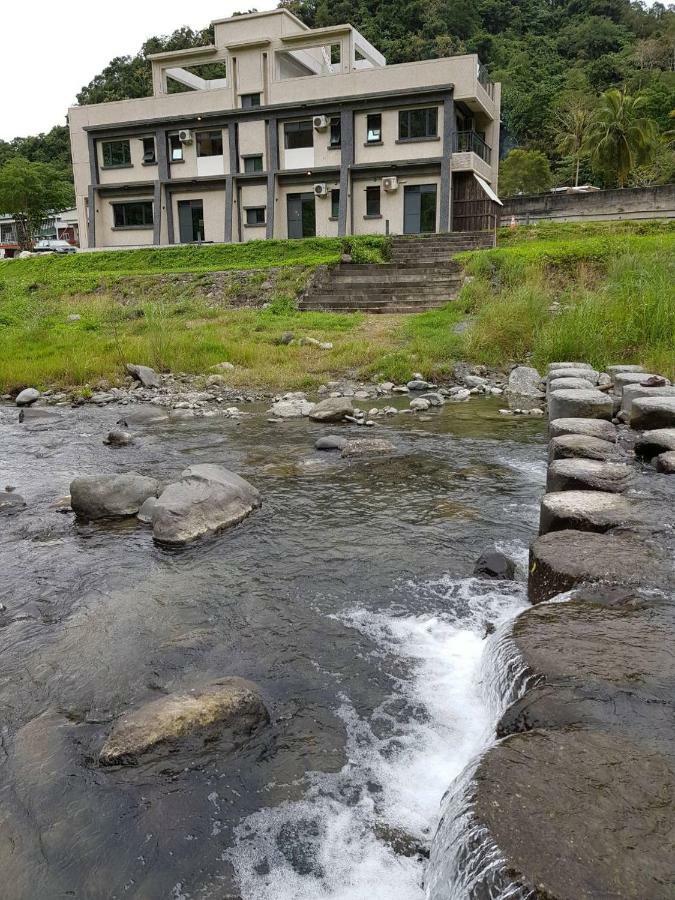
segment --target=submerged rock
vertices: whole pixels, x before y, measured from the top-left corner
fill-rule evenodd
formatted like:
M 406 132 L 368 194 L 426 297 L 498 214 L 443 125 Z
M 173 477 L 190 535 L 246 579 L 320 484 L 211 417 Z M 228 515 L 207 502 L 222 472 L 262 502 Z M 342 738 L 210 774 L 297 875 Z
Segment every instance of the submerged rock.
M 54 410 L 43 407 L 25 407 L 20 409 L 18 418 L 20 423 L 40 425 L 59 421 L 61 417 L 60 413 Z
M 127 363 L 125 367 L 127 371 L 133 378 L 141 383 L 145 388 L 156 388 L 161 387 L 161 377 L 151 368 L 146 366 Z
M 614 493 L 623 492 L 629 486 L 632 479 L 632 470 L 624 464 L 602 462 L 594 460 L 570 458 L 555 460 L 549 467 L 547 477 L 547 492 L 585 490 L 604 491 Z
M 129 432 L 119 429 L 114 429 L 108 433 L 103 443 L 110 446 L 127 446 L 133 442 L 133 437 Z
M 575 418 L 552 419 L 549 423 L 549 433 L 552 439 L 559 436 L 575 434 L 584 435 L 611 442 L 617 442 L 617 427 L 608 421 L 603 419 Z
M 353 405 L 350 399 L 345 397 L 339 398 L 329 398 L 319 402 L 313 407 L 309 413 L 309 418 L 314 421 L 323 422 L 340 422 L 347 416 L 353 415 L 354 411 Z
M 334 435 L 327 435 L 318 439 L 315 443 L 315 449 L 321 451 L 326 451 L 343 450 L 348 442 L 346 438 Z
M 155 479 L 132 472 L 118 475 L 99 475 L 78 477 L 72 481 L 70 486 L 71 506 L 78 517 L 89 519 L 95 519 L 132 516 L 137 514 L 144 501 L 149 497 L 157 496 L 160 488 L 159 482 Z
M 229 677 L 193 690 L 169 695 L 148 703 L 118 720 L 100 752 L 99 761 L 102 766 L 119 765 L 135 765 L 144 758 L 163 756 L 182 748 L 199 750 L 218 741 L 219 753 L 235 750 L 247 741 L 258 728 L 269 721 L 269 715 L 256 685 L 241 678 Z
M 370 438 L 348 440 L 341 454 L 344 457 L 355 457 L 371 455 L 378 455 L 387 454 L 395 452 L 396 448 L 392 443 L 384 439 Z
M 499 551 L 494 549 L 483 552 L 476 562 L 473 572 L 474 575 L 504 580 L 513 580 L 515 577 L 516 566 L 514 561 Z
M 159 497 L 152 513 L 153 536 L 159 543 L 171 545 L 182 545 L 240 522 L 262 503 L 259 492 L 246 480 L 224 468 L 216 465 L 204 464 L 192 466 L 182 472 L 180 481 L 168 485 Z
M 127 429 L 131 426 L 146 426 L 165 423 L 169 421 L 170 415 L 166 409 L 152 404 L 147 405 L 132 407 L 126 410 L 121 418 L 115 423 L 122 428 Z
M 7 516 L 15 514 L 26 508 L 26 501 L 21 495 L 8 491 L 0 491 L 0 516 Z

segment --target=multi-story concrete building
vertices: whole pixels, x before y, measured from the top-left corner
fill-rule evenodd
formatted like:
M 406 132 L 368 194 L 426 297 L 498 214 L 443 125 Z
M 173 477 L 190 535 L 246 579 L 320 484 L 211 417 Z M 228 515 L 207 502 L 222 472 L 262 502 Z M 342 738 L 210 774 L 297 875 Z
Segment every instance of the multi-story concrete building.
M 214 45 L 185 51 L 161 53 L 152 57 L 153 97 L 70 108 L 69 117 L 81 240 L 83 247 L 162 245 L 197 241 L 226 242 L 271 237 L 478 230 L 493 224 L 498 161 L 500 86 L 489 81 L 475 54 L 388 66 L 384 57 L 349 24 L 311 30 L 285 9 L 214 21 Z

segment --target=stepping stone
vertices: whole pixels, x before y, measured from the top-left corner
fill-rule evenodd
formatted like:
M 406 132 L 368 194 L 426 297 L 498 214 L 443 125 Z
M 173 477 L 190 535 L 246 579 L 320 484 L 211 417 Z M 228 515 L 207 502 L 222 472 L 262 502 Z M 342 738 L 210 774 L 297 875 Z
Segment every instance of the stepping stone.
M 541 501 L 540 524 L 539 534 L 543 535 L 552 531 L 569 530 L 604 532 L 619 526 L 643 524 L 644 516 L 639 505 L 613 493 L 590 490 L 569 490 L 546 494 Z
M 578 369 L 593 370 L 593 368 L 590 364 L 582 362 L 574 362 L 569 361 L 565 362 L 553 362 L 548 364 L 547 371 L 550 373 L 562 369 Z
M 612 419 L 614 410 L 613 399 L 599 390 L 592 389 L 590 390 L 560 390 L 554 391 L 550 394 L 548 403 L 549 407 L 549 418 L 554 419 L 570 417 Z
M 659 396 L 639 397 L 633 401 L 630 414 L 630 426 L 635 429 L 655 429 L 675 427 L 675 395 L 673 396 Z
M 549 382 L 548 387 L 549 393 L 558 390 L 582 390 L 586 389 L 591 390 L 594 388 L 594 384 L 587 379 L 575 377 L 558 377 Z
M 549 461 L 552 462 L 557 459 L 576 458 L 606 461 L 616 456 L 616 448 L 613 443 L 587 435 L 579 434 L 569 434 L 553 438 L 549 445 Z
M 548 373 L 547 380 L 549 383 L 559 378 L 579 378 L 587 380 L 593 385 L 597 384 L 599 374 L 596 370 L 589 368 L 567 368 L 563 369 L 553 370 Z
M 606 368 L 606 372 L 613 377 L 620 373 L 626 373 L 630 372 L 635 373 L 641 373 L 645 371 L 643 366 L 639 365 L 623 364 L 618 365 L 613 365 Z
M 650 378 L 657 377 L 663 377 L 649 373 L 640 373 L 624 372 L 622 373 L 617 373 L 614 377 L 614 385 L 619 392 L 626 386 L 630 384 L 635 384 L 639 385 L 644 381 Z M 666 384 L 661 386 L 670 386 L 670 381 L 665 379 Z
M 548 469 L 547 478 L 547 492 L 553 492 L 587 490 L 615 493 L 621 493 L 628 487 L 632 479 L 632 470 L 626 465 L 615 463 L 607 463 L 594 460 L 582 459 L 560 459 L 553 462 Z
M 635 445 L 635 454 L 641 458 L 650 459 L 665 452 L 671 451 L 675 451 L 675 428 L 664 428 L 645 431 Z
M 545 601 L 584 582 L 606 582 L 610 584 L 635 585 L 645 587 L 666 587 L 673 582 L 672 564 L 667 554 L 657 542 L 650 542 L 639 536 L 628 534 L 601 534 L 577 530 L 553 531 L 536 539 L 530 549 L 528 593 L 530 601 L 534 604 Z
M 630 417 L 632 404 L 635 400 L 641 397 L 675 397 L 675 387 L 671 386 L 659 387 L 644 387 L 638 384 L 630 384 L 623 387 L 621 398 L 621 411 L 627 413 Z
M 656 471 L 663 474 L 675 474 L 675 451 L 669 451 L 659 455 L 656 459 Z
M 549 421 L 549 433 L 552 438 L 564 435 L 585 435 L 606 441 L 617 442 L 617 429 L 612 423 L 601 419 L 575 418 L 562 418 Z

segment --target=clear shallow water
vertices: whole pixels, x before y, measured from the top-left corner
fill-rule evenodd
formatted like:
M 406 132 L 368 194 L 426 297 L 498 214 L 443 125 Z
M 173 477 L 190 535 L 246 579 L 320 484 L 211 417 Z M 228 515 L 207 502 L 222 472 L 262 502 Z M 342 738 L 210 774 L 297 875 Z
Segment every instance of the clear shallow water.
M 368 432 L 392 439 L 400 451 L 391 459 L 348 461 L 312 451 L 315 438 L 331 430 L 304 420 L 274 425 L 255 407 L 242 421 L 206 419 L 143 432 L 135 447 L 113 450 L 100 444 L 119 410 L 66 410 L 58 427 L 27 429 L 16 424 L 16 410 L 1 408 L 2 482 L 16 486 L 30 504 L 27 512 L 1 521 L 0 706 L 0 868 L 16 898 L 41 896 L 311 898 L 422 898 L 425 857 L 446 788 L 491 734 L 495 713 L 480 684 L 485 625 L 513 617 L 524 605 L 524 584 L 494 584 L 469 577 L 474 561 L 483 548 L 501 541 L 523 561 L 534 531 L 545 472 L 543 423 L 499 416 L 495 401 L 446 406 L 425 421 L 405 415 Z M 76 474 L 132 470 L 169 480 L 196 461 L 222 463 L 257 484 L 265 506 L 235 529 L 177 554 L 156 548 L 147 530 L 133 523 L 82 526 L 54 506 Z M 183 772 L 152 765 L 101 771 L 94 762 L 114 716 L 164 692 L 230 673 L 259 683 L 274 720 L 237 758 L 185 758 Z

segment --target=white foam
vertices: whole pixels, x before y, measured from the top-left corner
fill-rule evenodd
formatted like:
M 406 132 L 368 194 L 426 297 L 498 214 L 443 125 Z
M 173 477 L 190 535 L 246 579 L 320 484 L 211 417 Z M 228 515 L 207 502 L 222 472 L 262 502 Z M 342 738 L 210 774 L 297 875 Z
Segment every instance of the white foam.
M 245 900 L 417 900 L 423 898 L 423 858 L 399 856 L 377 836 L 376 828 L 392 829 L 409 836 L 410 842 L 428 846 L 437 824 L 442 796 L 474 755 L 493 737 L 495 711 L 481 689 L 485 620 L 499 624 L 515 616 L 524 604 L 524 588 L 501 583 L 489 584 L 474 578 L 461 580 L 445 578 L 409 588 L 444 612 L 434 615 L 414 616 L 354 609 L 339 618 L 374 641 L 374 664 L 385 671 L 393 655 L 400 662 L 391 673 L 392 698 L 367 721 L 358 716 L 348 696 L 343 696 L 338 714 L 346 725 L 348 764 L 337 774 L 310 773 L 304 799 L 257 812 L 237 826 L 235 847 L 225 855 L 234 865 Z M 368 783 L 380 784 L 382 790 L 371 793 L 363 787 Z M 399 707 L 406 706 L 408 714 L 402 717 Z

